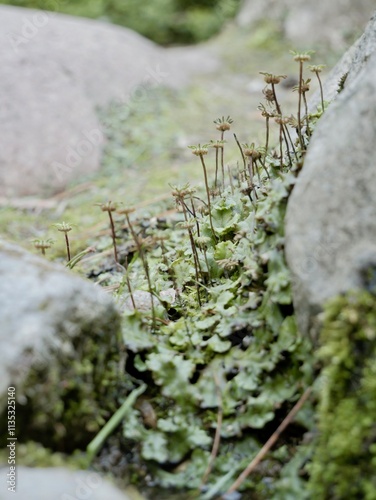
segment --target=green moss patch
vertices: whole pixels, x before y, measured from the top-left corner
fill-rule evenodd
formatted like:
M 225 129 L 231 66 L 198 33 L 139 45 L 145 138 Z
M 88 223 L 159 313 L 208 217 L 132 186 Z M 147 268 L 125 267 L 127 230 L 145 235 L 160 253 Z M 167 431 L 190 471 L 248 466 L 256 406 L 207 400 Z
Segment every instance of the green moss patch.
M 376 477 L 375 473 L 376 461 L 376 296 L 365 291 L 357 291 L 337 298 L 329 302 L 326 308 L 324 323 L 320 338 L 321 346 L 318 356 L 323 365 L 320 390 L 320 404 L 318 410 L 318 429 L 320 433 L 317 446 L 310 469 L 312 474 L 310 483 L 313 499 L 325 499 L 362 498 L 368 500 L 376 499 Z

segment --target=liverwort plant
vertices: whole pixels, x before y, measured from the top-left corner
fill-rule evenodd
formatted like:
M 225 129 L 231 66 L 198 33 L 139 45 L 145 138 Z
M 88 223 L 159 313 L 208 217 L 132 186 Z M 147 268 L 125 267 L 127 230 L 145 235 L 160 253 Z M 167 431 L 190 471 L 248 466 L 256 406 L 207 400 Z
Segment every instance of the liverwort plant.
M 229 492 L 249 498 L 306 498 L 309 456 L 302 436 L 312 432 L 314 420 L 310 403 L 294 432 L 278 445 L 278 438 L 307 396 L 306 386 L 311 384 L 315 370 L 309 340 L 298 333 L 291 296 L 291 280 L 284 253 L 284 220 L 287 200 L 304 159 L 299 150 L 299 139 L 294 146 L 288 131 L 288 125 L 301 130 L 301 120 L 283 115 L 276 94 L 276 87 L 285 76 L 263 73 L 266 85 L 263 91 L 266 101 L 259 109 L 266 122 L 266 136 L 261 148 L 234 136 L 239 150 L 238 170 L 225 188 L 223 149 L 225 132 L 230 129 L 232 119 L 223 117 L 214 121 L 222 136 L 208 144 L 191 146 L 192 153 L 199 157 L 204 174 L 205 188 L 197 187 L 197 193 L 187 184 L 181 187 L 171 186 L 179 214 L 171 209 L 170 200 L 148 210 L 144 220 L 132 214 L 134 208 L 125 208 L 116 212 L 125 216 L 126 230 L 115 234 L 113 215 L 116 207 L 110 202 L 101 206 L 103 211 L 108 211 L 116 259 L 116 240 L 129 241 L 132 267 L 125 256 L 125 276 L 120 278 L 117 270 L 122 266 L 103 267 L 104 278 L 112 272 L 110 285 L 120 288 L 126 279 L 134 310 L 123 313 L 121 325 L 127 357 L 109 359 L 119 374 L 119 397 L 124 403 L 103 428 L 87 451 L 92 458 L 112 432 L 121 452 L 129 454 L 132 475 L 139 480 L 148 476 L 158 489 L 152 493 L 153 499 L 163 496 L 163 488 L 194 490 L 203 499 L 219 498 Z M 129 276 L 150 292 L 146 312 L 154 294 L 153 322 L 143 314 L 142 306 L 134 303 Z M 209 186 L 206 156 L 210 145 L 216 150 L 216 182 Z M 271 153 L 269 127 L 271 117 L 279 120 L 279 151 Z M 259 467 L 255 477 L 243 482 L 268 452 L 268 462 Z M 157 297 L 165 309 L 163 319 L 159 317 Z M 115 391 L 106 391 L 106 398 L 113 403 Z M 272 428 L 276 429 L 265 444 L 263 438 Z M 313 131 L 313 116 L 306 113 L 303 122 L 308 118 Z M 303 92 L 305 83 L 303 78 L 298 88 Z M 213 187 L 220 191 L 221 196 L 214 196 Z M 134 269 L 142 270 L 138 281 Z M 101 456 L 95 466 L 101 468 Z M 315 476 L 320 480 L 321 468 Z M 299 93 L 302 106 L 304 95 Z M 304 135 L 308 146 L 310 137 Z
M 244 172 L 246 169 L 246 160 L 243 151 L 242 147 L 235 133 L 233 135 L 240 152 L 242 157 L 243 162 Z
M 111 237 L 112 237 L 114 253 L 115 262 L 119 264 L 118 255 L 116 241 L 116 235 L 114 222 L 112 214 L 112 212 L 116 212 L 117 208 L 116 204 L 111 201 L 106 202 L 108 203 L 97 204 L 97 206 L 101 206 L 100 207 L 103 212 L 107 212 L 109 217 L 110 223 Z
M 216 237 L 214 229 L 212 220 L 210 195 L 208 179 L 206 166 L 205 164 L 204 157 L 208 152 L 208 144 L 204 144 L 202 147 L 199 143 L 197 146 L 189 146 L 190 149 L 192 149 L 192 153 L 200 158 L 203 169 L 205 185 L 207 195 L 208 211 L 210 225 L 212 232 L 214 240 L 216 240 Z
M 261 180 L 258 165 L 259 160 L 264 169 L 268 178 L 270 178 L 269 174 L 266 167 L 262 162 L 263 152 L 263 148 L 256 148 L 255 143 L 252 143 L 249 145 L 245 143 L 242 146 L 242 151 L 245 157 L 249 158 L 249 172 L 251 185 L 253 180 L 253 176 L 256 170 L 258 178 L 259 183 L 261 187 Z
M 311 65 L 307 68 L 312 72 L 315 73 L 318 80 L 320 91 L 320 95 L 321 101 L 322 113 L 324 110 L 324 101 L 323 88 L 320 76 L 320 71 L 321 73 L 324 67 L 325 69 L 325 65 Z
M 301 111 L 302 105 L 301 103 L 303 94 L 302 89 L 304 85 L 303 74 L 303 67 L 304 63 L 311 60 L 311 55 L 314 51 L 299 52 L 293 51 L 289 51 L 293 56 L 294 60 L 299 63 L 299 68 L 298 91 L 298 96 L 299 94 L 298 103 L 298 111 L 297 115 L 298 125 L 298 137 L 302 152 L 304 152 L 305 148 L 302 132 L 302 126 Z
M 156 319 L 153 290 L 148 262 L 144 250 L 144 240 L 139 236 L 137 234 L 133 225 L 130 218 L 130 214 L 136 210 L 133 208 L 125 208 L 117 211 L 117 213 L 125 215 L 126 221 L 129 229 L 138 251 L 144 270 L 147 282 L 150 295 L 151 303 L 152 320 L 153 330 L 155 330 L 156 324 Z M 132 303 L 134 306 L 134 301 L 130 291 Z
M 208 245 L 210 242 L 210 238 L 206 236 L 197 236 L 195 240 L 197 246 L 201 251 L 203 253 L 207 270 L 209 284 L 211 282 L 210 271 L 210 267 L 209 262 L 207 256 L 207 251 Z
M 66 247 L 67 256 L 67 260 L 68 262 L 71 260 L 70 245 L 68 234 L 72 229 L 72 225 L 63 221 L 62 223 L 58 223 L 54 225 L 58 231 L 63 233 L 64 235 Z
M 222 154 L 225 142 L 227 142 L 223 140 L 217 140 L 215 141 L 211 140 L 209 145 L 215 149 L 215 177 L 214 186 L 216 190 L 218 186 L 218 180 L 219 160 L 219 150 L 221 150 L 221 157 L 222 159 Z
M 220 139 L 223 143 L 224 139 L 224 135 L 225 131 L 227 131 L 231 129 L 231 125 L 233 121 L 229 115 L 226 119 L 223 115 L 222 117 L 215 120 L 214 121 L 215 126 L 216 124 L 216 129 L 220 131 L 221 135 Z M 225 184 L 224 160 L 224 148 L 222 145 L 221 152 L 221 161 L 222 183 L 222 190 L 224 190 Z
M 276 108 L 271 114 L 266 112 L 265 107 L 261 105 L 261 109 L 262 113 L 267 119 L 267 130 L 266 151 L 268 147 L 269 135 L 269 121 L 270 117 L 282 117 L 282 110 L 276 95 L 276 87 L 283 79 L 287 78 L 287 75 L 276 75 L 266 72 L 259 72 L 264 76 L 264 80 L 266 84 L 271 86 L 271 89 L 266 87 L 263 91 L 266 101 L 270 104 L 274 103 Z M 289 163 L 291 167 L 291 159 L 289 149 L 288 132 L 286 124 L 283 119 L 278 123 L 280 126 L 280 153 L 282 157 L 281 145 L 281 141 L 283 136 L 286 146 L 287 154 L 289 158 Z M 283 160 L 281 157 L 281 167 Z
M 282 170 L 283 164 L 283 138 L 287 141 L 285 130 L 287 130 L 287 125 L 289 122 L 289 118 L 276 115 L 278 116 L 275 116 L 274 120 L 279 126 L 279 136 L 280 158 L 280 164 Z M 292 165 L 289 150 L 288 148 L 289 146 L 288 142 L 286 142 L 286 149 L 289 160 L 290 167 Z
M 274 111 L 268 111 L 262 103 L 257 108 L 261 111 L 261 115 L 266 119 L 266 133 L 264 151 L 265 149 L 264 156 L 264 165 L 265 165 L 268 152 L 269 143 L 270 131 L 270 126 L 269 121 L 270 123 L 270 118 L 274 118 L 276 115 Z
M 46 249 L 51 248 L 51 247 L 54 243 L 54 240 L 49 238 L 47 239 L 35 239 L 33 240 L 34 246 L 37 249 L 41 251 L 42 255 L 45 255 L 46 251 Z
M 198 302 L 201 308 L 200 290 L 199 285 L 199 280 L 200 274 L 202 275 L 195 241 L 193 233 L 193 229 L 195 226 L 195 221 L 191 218 L 188 217 L 188 211 L 187 207 L 185 203 L 185 198 L 192 193 L 189 185 L 185 185 L 185 186 L 181 188 L 177 186 L 171 186 L 173 190 L 171 195 L 176 199 L 176 204 L 181 207 L 185 221 L 180 224 L 182 228 L 187 230 L 191 247 L 195 271 L 197 298 Z
M 286 79 L 288 75 L 274 75 L 270 73 L 264 72 L 259 72 L 264 76 L 264 80 L 267 85 L 271 84 L 271 89 L 272 95 L 269 95 L 269 100 L 267 92 L 263 92 L 266 97 L 270 102 L 274 102 L 276 106 L 277 113 L 281 115 L 282 113 L 280 105 L 277 99 L 276 93 L 275 86 L 281 82 L 281 80 Z
M 309 137 L 310 135 L 309 121 L 308 110 L 308 105 L 307 101 L 306 94 L 310 89 L 310 85 L 311 79 L 307 79 L 307 80 L 302 79 L 302 83 L 298 85 L 293 87 L 293 91 L 297 91 L 302 95 L 305 109 L 305 110 L 306 132 Z

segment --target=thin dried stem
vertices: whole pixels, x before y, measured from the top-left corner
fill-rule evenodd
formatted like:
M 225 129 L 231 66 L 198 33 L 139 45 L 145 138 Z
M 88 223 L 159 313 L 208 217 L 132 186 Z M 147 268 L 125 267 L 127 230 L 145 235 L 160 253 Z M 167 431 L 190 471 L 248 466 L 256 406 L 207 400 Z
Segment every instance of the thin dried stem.
M 71 259 L 70 246 L 69 242 L 69 238 L 67 232 L 64 233 L 66 246 L 67 254 L 67 261 L 69 262 Z
M 234 195 L 234 188 L 232 176 L 232 173 L 229 165 L 227 166 L 229 179 L 231 190 L 232 195 Z
M 241 146 L 239 142 L 235 133 L 233 134 L 236 142 L 240 151 L 242 157 L 244 168 L 245 171 L 246 167 L 246 160 Z
M 313 388 L 309 387 L 306 390 L 298 401 L 277 429 L 268 440 L 254 458 L 227 491 L 226 494 L 229 494 L 237 490 L 249 475 L 257 466 L 263 459 L 278 439 L 281 434 L 287 427 L 292 421 L 303 405 L 309 397 Z
M 215 188 L 216 190 L 218 187 L 218 176 L 219 158 L 219 153 L 218 149 L 220 148 L 215 148 L 216 151 L 215 152 Z
M 320 76 L 319 77 L 319 72 L 316 72 L 316 74 L 319 84 L 320 90 L 321 104 L 322 108 L 322 112 L 324 112 L 324 101 L 323 88 Z
M 214 373 L 213 375 L 216 387 L 216 391 L 218 400 L 218 405 L 217 424 L 211 453 L 208 465 L 201 482 L 201 487 L 205 484 L 210 474 L 215 460 L 218 454 L 219 447 L 220 443 L 221 433 L 223 418 L 223 404 L 222 395 L 218 378 L 217 374 Z
M 211 207 L 210 194 L 208 182 L 207 173 L 205 162 L 202 154 L 199 155 L 203 169 L 204 175 L 205 185 L 207 194 L 208 208 L 209 221 L 213 236 L 215 241 L 217 241 L 217 239 L 215 233 L 212 220 Z M 223 147 L 222 150 L 223 152 Z
M 116 241 L 116 235 L 114 223 L 111 211 L 108 211 L 109 218 L 110 220 L 111 234 L 113 243 L 114 253 L 114 258 L 116 263 L 119 263 L 118 256 Z
M 222 182 L 222 192 L 224 191 L 225 187 L 225 181 L 224 162 L 224 147 L 222 147 L 221 150 L 221 164 Z M 221 141 L 225 140 L 224 139 L 224 131 L 221 131 Z
M 306 127 L 307 136 L 310 137 L 311 133 L 309 126 L 309 122 L 308 107 L 306 96 L 305 94 L 307 93 L 303 92 L 303 98 L 305 109 Z
M 298 111 L 297 115 L 298 125 L 298 136 L 302 152 L 304 151 L 305 147 L 302 135 L 301 111 L 301 107 L 302 93 L 301 91 L 303 82 L 303 61 L 299 61 L 299 86 L 298 95 L 299 93 L 298 100 Z
M 270 118 L 268 115 L 266 118 L 266 134 L 265 149 L 264 162 L 264 166 L 266 163 L 266 159 L 268 152 L 269 143 L 270 129 L 270 123 L 269 125 Z M 268 176 L 269 178 L 269 175 Z
M 130 219 L 128 211 L 125 210 L 124 213 L 126 218 L 127 224 L 130 230 L 140 256 L 144 269 L 148 285 L 151 301 L 152 321 L 153 329 L 157 328 L 156 327 L 156 319 L 154 299 L 153 290 L 150 275 L 148 263 L 142 245 L 138 236 L 135 231 Z

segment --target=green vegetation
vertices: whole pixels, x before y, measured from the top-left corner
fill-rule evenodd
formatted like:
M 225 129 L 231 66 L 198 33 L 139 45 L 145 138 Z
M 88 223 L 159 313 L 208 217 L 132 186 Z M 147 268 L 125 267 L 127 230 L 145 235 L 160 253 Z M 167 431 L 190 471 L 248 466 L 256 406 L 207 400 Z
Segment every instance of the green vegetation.
M 221 438 L 221 445 L 208 480 L 210 488 L 226 474 L 228 486 L 249 460 L 251 450 L 257 451 L 260 429 L 272 429 L 312 380 L 311 376 L 309 343 L 298 335 L 292 314 L 289 275 L 283 256 L 283 219 L 287 196 L 294 178 L 289 172 L 281 172 L 278 160 L 275 165 L 269 165 L 273 181 L 269 182 L 265 174 L 260 171 L 261 185 L 251 187 L 247 171 L 242 169 L 235 174 L 233 192 L 231 185 L 212 199 L 211 223 L 206 200 L 188 186 L 173 187 L 173 193 L 183 213 L 183 222 L 172 221 L 163 228 L 157 224 L 144 229 L 146 220 L 133 221 L 144 242 L 148 238 L 147 254 L 154 294 L 165 311 L 156 329 L 150 311 L 125 309 L 123 320 L 123 339 L 128 351 L 127 369 L 139 380 L 150 381 L 144 400 L 148 412 L 153 414 L 153 425 L 143 414 L 142 405 L 130 409 L 123 423 L 123 436 L 153 474 L 153 481 L 165 487 L 184 487 L 199 488 L 210 457 L 210 452 L 216 428 Z M 149 285 L 141 261 L 132 255 L 129 274 L 133 289 L 149 291 Z M 294 443 L 286 441 L 285 460 L 294 454 Z M 262 489 L 257 480 L 248 483 L 247 488 Z M 120 297 L 128 296 L 125 281 L 119 292 Z M 274 475 L 280 474 L 281 464 L 274 463 Z M 221 413 L 221 427 L 216 426 Z M 270 498 L 271 489 L 267 491 L 265 498 Z M 303 423 L 299 433 L 307 429 Z
M 281 103 L 283 74 L 262 73 L 265 82 L 264 101 L 250 118 L 248 93 L 233 99 L 235 82 L 228 71 L 221 75 L 222 83 L 230 82 L 227 93 L 218 94 L 212 80 L 208 91 L 202 87 L 183 92 L 151 88 L 146 99 L 107 109 L 101 113 L 108 139 L 101 174 L 83 180 L 82 191 L 68 190 L 58 203 L 38 217 L 38 203 L 35 209 L 2 209 L 2 224 L 8 237 L 30 247 L 33 239 L 37 250 L 90 278 L 113 294 L 123 312 L 118 336 L 111 338 L 101 332 L 86 331 L 79 340 L 60 364 L 34 368 L 24 389 L 28 404 L 19 408 L 18 417 L 23 430 L 18 449 L 18 462 L 33 466 L 63 465 L 91 467 L 142 487 L 149 498 L 215 498 L 229 490 L 238 476 L 253 460 L 308 387 L 314 384 L 320 404 L 308 400 L 285 432 L 238 489 L 246 498 L 283 500 L 304 499 L 376 498 L 375 469 L 375 296 L 364 291 L 337 298 L 327 306 L 319 353 L 315 355 L 311 343 L 297 332 L 291 297 L 290 276 L 284 257 L 284 218 L 287 201 L 316 123 L 326 105 L 323 94 L 317 114 L 306 114 L 306 94 L 313 83 L 302 78 L 308 53 L 293 54 L 299 64 L 295 118 Z M 271 52 L 278 54 L 275 73 L 286 73 L 290 65 L 280 54 L 282 42 L 271 23 L 258 27 L 247 43 L 253 54 L 252 59 L 229 27 L 231 42 L 221 52 L 223 59 L 247 75 L 265 67 L 264 58 Z M 86 12 L 77 10 L 85 3 L 60 4 L 61 8 L 96 17 L 104 15 L 102 2 L 86 2 Z M 309 67 L 321 90 L 320 65 Z M 323 366 L 322 376 L 314 383 L 317 368 Z M 203 112 L 216 121 L 199 119 Z M 169 183 L 172 193 L 164 193 Z M 185 146 L 202 141 L 189 149 Z
M 285 118 L 278 97 L 278 85 L 283 77 L 264 72 L 264 102 L 259 109 L 266 128 L 260 142 L 243 143 L 232 139 L 234 123 L 231 117 L 220 116 L 212 125 L 214 140 L 191 147 L 197 170 L 203 173 L 204 185 L 175 184 L 170 172 L 172 198 L 157 203 L 157 211 L 140 211 L 119 199 L 100 203 L 96 217 L 109 228 L 99 236 L 93 231 L 90 240 L 102 253 L 81 260 L 77 268 L 112 291 L 122 310 L 121 338 L 115 338 L 102 350 L 103 340 L 88 331 L 89 342 L 77 347 L 82 364 L 73 360 L 48 370 L 46 387 L 40 382 L 46 378 L 45 366 L 29 376 L 27 389 L 32 406 L 28 412 L 28 426 L 22 438 L 38 441 L 54 450 L 62 450 L 66 437 L 61 432 L 68 429 L 72 447 L 82 448 L 98 433 L 88 450 L 94 466 L 101 471 L 109 451 L 106 439 L 110 431 L 119 451 L 128 457 L 127 469 L 136 484 L 183 492 L 189 488 L 193 498 L 212 498 L 226 491 L 288 414 L 307 387 L 313 383 L 313 359 L 311 344 L 297 332 L 291 298 L 290 277 L 284 258 L 284 217 L 287 200 L 302 162 L 309 136 L 321 111 L 312 116 Z M 239 489 L 260 499 L 305 497 L 306 464 L 312 452 L 310 444 L 302 444 L 304 434 L 313 429 L 313 407 L 308 401 L 291 426 L 250 477 L 240 484 Z M 122 146 L 123 136 L 115 126 L 108 128 L 111 152 L 104 169 L 112 169 L 122 162 Z M 69 248 L 73 255 L 74 232 L 71 223 L 55 223 L 55 231 L 70 231 Z M 62 257 L 67 260 L 67 243 L 60 237 Z M 67 381 L 47 400 L 53 386 L 62 380 Z M 271 128 L 278 137 L 277 149 L 271 146 Z M 50 430 L 46 438 L 41 437 L 38 430 L 42 424 Z M 299 129 L 300 137 L 296 142 L 292 140 L 291 128 Z M 167 144 L 163 148 L 166 160 L 171 152 Z M 237 155 L 238 160 L 229 162 L 230 156 Z M 129 108 L 124 122 L 129 123 Z M 302 78 L 297 89 L 302 92 Z
M 312 476 L 310 482 L 311 498 L 319 500 L 329 499 L 358 498 L 372 500 L 376 499 L 376 478 L 375 474 L 376 458 L 376 327 L 376 296 L 366 291 L 357 291 L 331 300 L 326 306 L 324 324 L 320 339 L 321 347 L 317 355 L 323 366 L 319 384 L 320 402 L 318 409 L 318 424 L 319 436 L 312 463 L 309 467 Z
M 17 390 L 25 396 L 23 405 L 18 405 L 17 418 L 17 428 L 24 437 L 19 440 L 25 442 L 30 440 L 43 445 L 55 451 L 70 453 L 86 444 L 89 436 L 94 437 L 116 409 L 119 399 L 119 394 L 131 388 L 125 379 L 119 377 L 118 365 L 121 354 L 119 350 L 119 337 L 113 332 L 120 331 L 119 319 L 114 310 L 107 329 L 81 325 L 83 334 L 78 338 L 74 338 L 67 329 L 66 325 L 61 327 L 60 350 L 62 344 L 66 351 L 64 357 L 60 358 L 58 352 L 52 352 L 40 357 L 34 368 L 28 375 L 23 385 L 19 384 Z M 2 432 L 1 446 L 4 446 L 6 433 Z M 59 362 L 50 363 L 50 357 L 59 359 Z M 74 326 L 74 313 L 72 313 L 72 323 Z M 1 421 L 1 429 L 5 422 Z
M 194 43 L 206 40 L 218 32 L 225 22 L 234 16 L 240 4 L 240 0 L 157 0 L 141 3 L 137 0 L 77 0 L 73 1 L 59 0 L 1 0 L 0 3 L 9 4 L 17 6 L 40 9 L 91 18 L 107 20 L 113 23 L 128 27 L 136 31 L 162 45 Z

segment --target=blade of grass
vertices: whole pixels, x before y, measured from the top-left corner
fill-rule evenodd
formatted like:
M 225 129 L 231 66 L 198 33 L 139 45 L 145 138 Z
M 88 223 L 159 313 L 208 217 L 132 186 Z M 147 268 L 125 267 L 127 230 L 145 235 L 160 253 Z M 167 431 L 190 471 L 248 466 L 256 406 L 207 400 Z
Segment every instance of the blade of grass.
M 217 496 L 224 486 L 232 477 L 235 471 L 231 470 L 230 471 L 220 478 L 206 493 L 201 496 L 201 500 L 210 500 L 217 497 Z
M 103 427 L 87 447 L 87 453 L 90 461 L 94 458 L 101 448 L 106 440 L 121 422 L 128 411 L 132 406 L 140 395 L 145 391 L 147 387 L 146 384 L 142 384 L 142 385 L 130 393 L 126 399 L 120 407 Z

